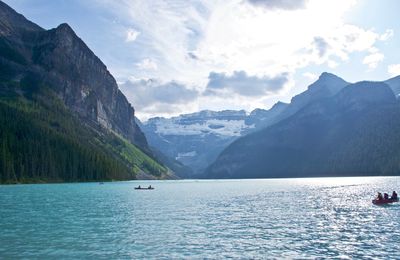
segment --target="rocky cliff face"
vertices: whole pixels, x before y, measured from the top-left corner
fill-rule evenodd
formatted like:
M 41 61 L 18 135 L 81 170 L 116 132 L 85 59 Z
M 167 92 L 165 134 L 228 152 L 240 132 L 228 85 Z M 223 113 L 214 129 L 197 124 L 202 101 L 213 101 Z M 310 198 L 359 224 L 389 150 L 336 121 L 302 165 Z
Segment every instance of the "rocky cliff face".
M 55 90 L 58 95 L 71 110 L 79 115 L 89 125 L 96 127 L 101 127 L 119 134 L 149 153 L 146 139 L 135 121 L 134 110 L 125 97 L 118 88 L 116 81 L 101 61 L 74 32 L 68 24 L 62 24 L 54 29 L 47 31 L 30 22 L 0 1 L 0 46 L 8 59 L 1 58 L 0 63 L 8 65 L 8 73 L 16 81 L 20 81 L 27 77 L 33 78 L 37 81 L 47 85 Z

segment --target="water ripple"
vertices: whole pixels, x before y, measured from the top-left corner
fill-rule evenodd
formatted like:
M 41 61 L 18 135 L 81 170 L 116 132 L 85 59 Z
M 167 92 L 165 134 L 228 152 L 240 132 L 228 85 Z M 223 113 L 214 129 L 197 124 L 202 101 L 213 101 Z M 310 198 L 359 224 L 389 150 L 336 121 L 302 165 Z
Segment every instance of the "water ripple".
M 235 258 L 244 259 L 297 258 L 305 259 L 324 258 L 354 259 L 400 258 L 400 228 L 397 221 L 400 214 L 400 204 L 381 207 L 372 205 L 371 198 L 377 190 L 389 192 L 399 187 L 400 178 L 319 178 L 313 179 L 272 180 L 177 181 L 154 181 L 150 183 L 157 188 L 152 191 L 136 191 L 132 188 L 139 184 L 147 185 L 151 182 L 129 182 L 97 184 L 64 184 L 0 186 L 0 258 L 84 258 L 107 259 L 113 258 L 128 259 L 178 259 L 182 258 L 201 259 Z

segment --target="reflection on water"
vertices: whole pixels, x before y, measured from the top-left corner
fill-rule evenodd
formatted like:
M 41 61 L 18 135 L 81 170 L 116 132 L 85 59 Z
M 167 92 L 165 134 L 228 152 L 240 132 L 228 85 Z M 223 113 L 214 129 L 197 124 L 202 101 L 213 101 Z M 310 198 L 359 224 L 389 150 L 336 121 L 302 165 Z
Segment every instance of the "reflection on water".
M 0 186 L 0 258 L 218 258 L 225 257 L 258 258 L 282 257 L 293 258 L 304 258 L 321 256 L 337 258 L 400 258 L 400 227 L 398 223 L 400 204 L 385 206 L 373 206 L 371 200 L 377 191 L 392 193 L 393 188 L 399 190 L 400 178 L 324 178 L 302 179 L 248 180 L 168 181 L 143 181 L 96 184 L 97 183 Z M 151 191 L 138 191 L 133 188 L 139 184 L 143 186 L 151 184 L 156 189 Z

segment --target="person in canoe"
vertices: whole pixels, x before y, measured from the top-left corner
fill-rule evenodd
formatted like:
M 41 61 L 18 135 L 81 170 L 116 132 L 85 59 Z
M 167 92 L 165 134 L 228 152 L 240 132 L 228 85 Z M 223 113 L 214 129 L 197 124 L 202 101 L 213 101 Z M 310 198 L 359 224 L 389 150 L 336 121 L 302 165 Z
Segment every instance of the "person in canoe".
M 377 196 L 377 200 L 383 200 L 383 198 L 382 193 L 378 192 Z
M 141 189 L 141 186 L 140 185 L 136 188 Z
M 389 199 L 389 197 L 388 193 L 384 193 L 384 199 L 387 200 Z
M 391 200 L 397 200 L 398 198 L 398 196 L 396 192 L 394 190 L 391 197 Z
M 152 186 L 150 185 L 149 184 L 148 189 L 152 189 Z

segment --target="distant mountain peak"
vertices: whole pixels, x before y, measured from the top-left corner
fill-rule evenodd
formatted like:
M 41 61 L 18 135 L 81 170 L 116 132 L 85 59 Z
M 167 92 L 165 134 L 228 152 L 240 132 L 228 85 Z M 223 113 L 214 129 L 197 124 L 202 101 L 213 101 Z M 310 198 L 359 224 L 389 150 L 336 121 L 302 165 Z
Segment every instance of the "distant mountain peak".
M 61 39 L 61 43 L 63 44 L 63 41 L 67 39 L 71 39 L 69 40 L 80 42 L 80 44 L 85 46 L 84 48 L 89 50 L 89 49 L 86 45 L 75 32 L 71 27 L 70 25 L 66 23 L 63 23 L 61 24 L 53 30 L 57 36 L 58 37 Z
M 326 72 L 323 72 L 315 82 L 308 86 L 308 91 L 304 92 L 305 93 L 309 91 L 313 92 L 326 91 L 326 88 L 330 93 L 330 95 L 336 94 L 338 92 L 344 87 L 350 83 L 341 78 L 334 74 Z
M 319 75 L 320 80 L 322 78 L 339 78 L 338 76 L 332 73 L 328 72 L 322 72 L 320 76 Z
M 284 102 L 279 101 L 273 105 L 271 109 L 275 109 L 283 107 L 285 107 L 289 104 Z
M 56 29 L 59 31 L 64 31 L 66 32 L 75 34 L 75 33 L 68 23 L 63 23 L 59 25 Z
M 58 40 L 56 40 L 60 46 L 71 46 L 74 44 L 79 44 L 81 49 L 92 53 L 92 52 L 89 48 L 83 41 L 75 32 L 71 27 L 70 25 L 66 23 L 61 23 L 57 28 L 50 30 L 53 31 L 55 35 Z M 94 52 L 93 55 L 95 56 Z
M 334 74 L 328 72 L 324 72 L 319 76 L 318 80 L 311 85 L 312 86 L 316 83 L 318 82 L 319 83 L 333 82 L 344 83 L 348 83 L 345 80 L 338 76 Z

